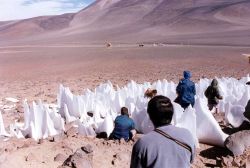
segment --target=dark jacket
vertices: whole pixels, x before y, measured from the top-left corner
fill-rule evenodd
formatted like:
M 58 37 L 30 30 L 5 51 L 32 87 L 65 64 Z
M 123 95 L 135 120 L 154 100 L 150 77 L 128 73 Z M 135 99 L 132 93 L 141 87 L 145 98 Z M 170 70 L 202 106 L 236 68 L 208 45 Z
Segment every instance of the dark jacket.
M 115 127 L 112 134 L 112 138 L 117 139 L 119 139 L 124 138 L 125 140 L 129 140 L 130 131 L 136 128 L 135 127 L 133 120 L 126 115 L 119 115 L 121 116 L 116 117 L 115 122 Z
M 205 93 L 205 97 L 206 96 L 208 100 L 208 104 L 217 105 L 219 103 L 219 99 L 222 99 L 222 95 L 221 97 L 218 87 L 218 81 L 215 79 L 213 79 L 210 86 L 206 89 Z
M 250 100 L 249 100 L 246 107 L 245 108 L 245 112 L 243 113 L 245 117 L 249 120 L 250 120 Z
M 191 73 L 188 71 L 184 71 L 183 76 L 184 74 L 184 79 L 181 80 L 178 85 L 176 89 L 176 91 L 178 95 L 177 100 L 179 104 L 183 107 L 186 107 L 187 104 L 191 104 L 193 107 L 195 102 L 194 96 L 196 95 L 195 83 L 190 80 L 191 76 Z

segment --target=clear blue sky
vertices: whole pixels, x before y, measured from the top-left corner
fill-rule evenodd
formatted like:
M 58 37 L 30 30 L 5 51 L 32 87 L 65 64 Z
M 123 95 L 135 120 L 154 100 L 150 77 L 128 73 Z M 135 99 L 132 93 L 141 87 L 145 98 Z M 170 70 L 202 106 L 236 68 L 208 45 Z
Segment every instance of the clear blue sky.
M 95 1 L 96 0 L 0 0 L 0 21 L 12 20 L 29 18 L 38 16 L 49 15 L 63 14 L 64 13 L 76 12 L 82 9 Z

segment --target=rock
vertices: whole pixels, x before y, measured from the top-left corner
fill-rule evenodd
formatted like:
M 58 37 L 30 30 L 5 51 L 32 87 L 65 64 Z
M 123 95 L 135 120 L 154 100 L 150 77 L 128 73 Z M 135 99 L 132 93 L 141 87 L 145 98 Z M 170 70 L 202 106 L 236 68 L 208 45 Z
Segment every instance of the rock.
M 233 158 L 229 156 L 227 157 L 222 157 L 222 166 L 228 167 L 232 167 L 232 164 Z
M 38 142 L 38 144 L 41 144 L 45 141 L 43 139 L 39 139 Z
M 224 145 L 235 155 L 233 156 L 237 156 L 243 154 L 244 150 L 248 147 L 250 146 L 250 130 L 242 130 L 244 131 L 240 131 L 235 133 L 231 135 L 225 140 Z
M 250 166 L 250 156 L 248 156 L 246 162 L 246 167 L 249 168 Z
M 54 161 L 61 162 L 65 161 L 67 158 L 68 157 L 63 154 L 60 153 L 58 154 L 54 157 Z
M 241 166 L 240 161 L 241 160 L 235 159 L 234 159 L 232 163 L 232 166 L 239 167 Z
M 73 137 L 77 136 L 78 132 L 78 128 L 76 127 L 72 127 L 68 129 L 66 133 L 67 136 L 69 137 Z
M 33 153 L 29 153 L 25 158 L 25 161 L 32 161 L 36 160 L 36 158 L 34 154 Z
M 54 138 L 53 136 L 54 142 L 58 142 L 64 140 L 66 137 L 64 133 L 60 133 L 62 134 L 55 135 Z
M 127 143 L 122 137 L 119 141 L 119 143 L 123 145 L 127 144 Z
M 92 146 L 88 144 L 88 145 L 81 147 L 81 148 L 84 152 L 88 154 L 93 152 L 93 150 Z
M 53 142 L 58 142 L 64 140 L 66 137 L 64 133 L 63 133 L 56 135 L 52 137 L 48 137 L 48 139 L 47 137 L 48 141 Z
M 16 107 L 16 111 L 19 113 L 24 113 L 24 109 L 22 105 L 18 104 Z
M 93 158 L 93 151 L 91 146 L 89 145 L 88 145 L 76 150 L 76 152 L 68 157 L 64 162 L 62 166 L 66 166 L 76 168 L 92 168 L 93 166 L 92 162 Z
M 130 155 L 126 153 L 122 152 L 118 153 L 117 153 L 113 155 L 113 160 L 112 158 L 111 164 L 115 166 L 116 167 L 122 167 L 122 163 L 127 162 L 125 161 L 130 160 Z

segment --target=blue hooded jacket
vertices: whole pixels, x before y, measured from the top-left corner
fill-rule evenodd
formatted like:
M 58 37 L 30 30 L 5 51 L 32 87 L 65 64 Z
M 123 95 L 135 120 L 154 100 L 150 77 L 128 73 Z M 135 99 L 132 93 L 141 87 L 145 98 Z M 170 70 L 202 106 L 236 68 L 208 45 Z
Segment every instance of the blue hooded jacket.
M 181 80 L 178 85 L 176 89 L 176 91 L 179 97 L 179 102 L 182 107 L 187 105 L 188 104 L 192 104 L 190 105 L 194 106 L 195 100 L 194 96 L 196 95 L 195 84 L 190 80 L 191 76 L 191 73 L 188 71 L 184 71 L 183 73 L 184 79 Z

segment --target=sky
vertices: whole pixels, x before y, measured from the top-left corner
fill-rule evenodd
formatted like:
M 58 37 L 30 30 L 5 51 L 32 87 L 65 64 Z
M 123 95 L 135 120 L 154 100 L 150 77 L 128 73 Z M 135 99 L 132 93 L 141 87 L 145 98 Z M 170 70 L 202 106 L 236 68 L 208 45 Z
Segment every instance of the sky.
M 69 13 L 76 12 L 82 9 L 92 3 L 95 0 L 0 0 L 0 21 L 14 20 L 21 19 L 32 18 L 32 17 L 48 15 L 56 15 L 65 13 Z

